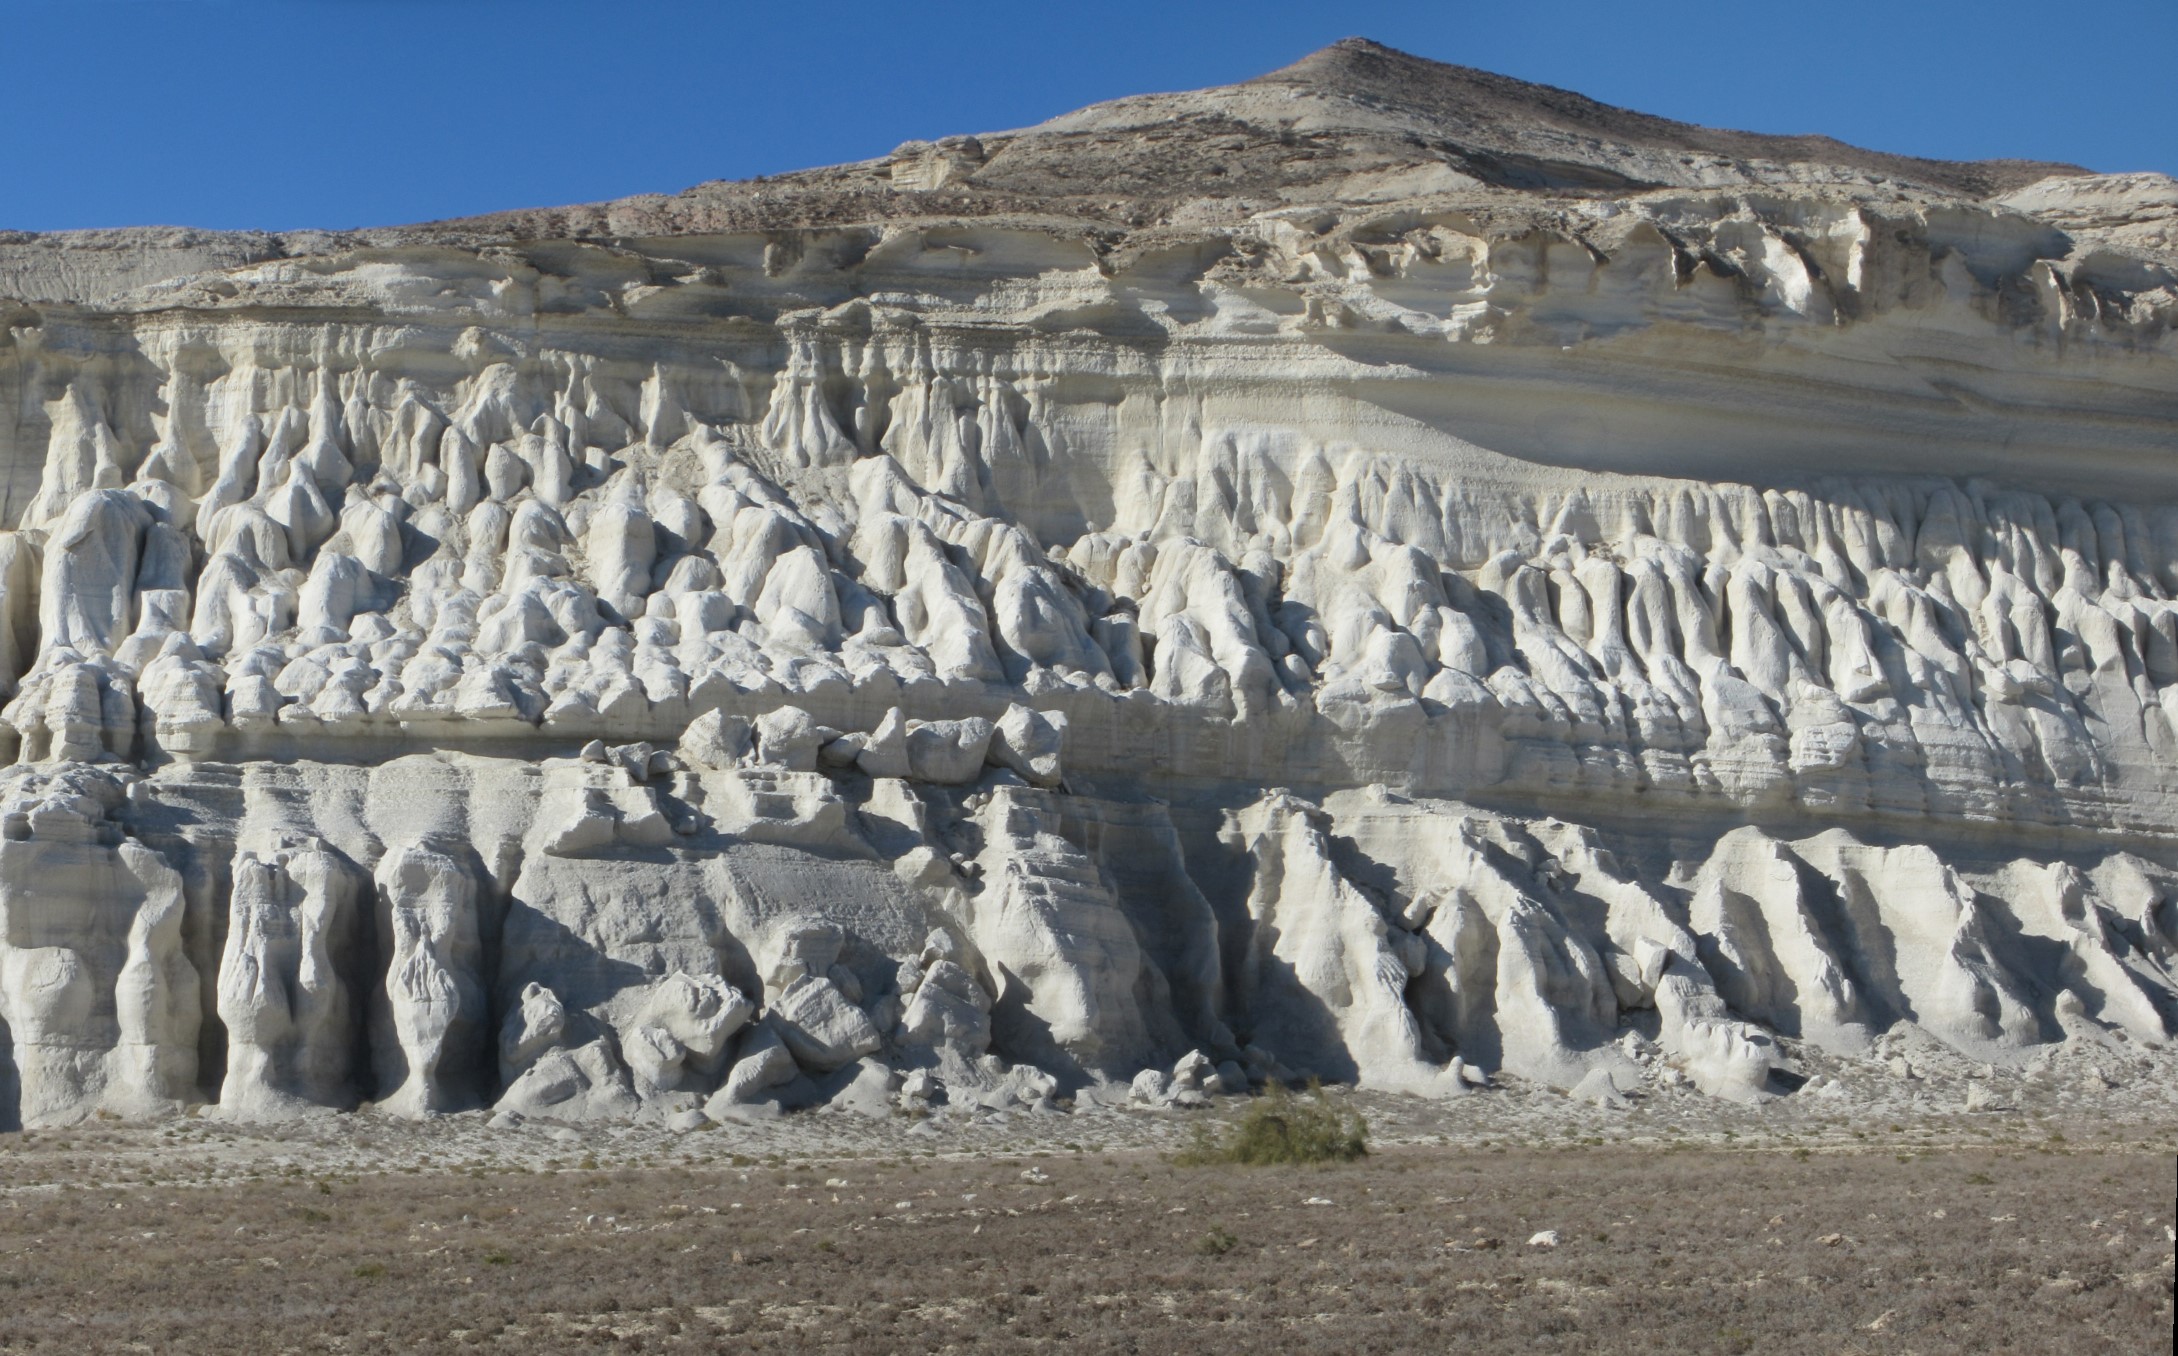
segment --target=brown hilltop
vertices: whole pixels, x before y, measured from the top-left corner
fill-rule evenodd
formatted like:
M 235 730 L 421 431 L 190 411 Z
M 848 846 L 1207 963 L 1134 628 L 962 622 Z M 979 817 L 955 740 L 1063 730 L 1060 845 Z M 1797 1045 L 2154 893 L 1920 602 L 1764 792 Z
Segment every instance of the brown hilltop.
M 355 231 L 263 233 L 147 228 L 34 235 L 0 232 L 0 294 L 28 301 L 93 300 L 166 279 L 266 260 L 420 244 L 473 248 L 535 240 L 633 240 L 704 234 L 963 222 L 995 223 L 1086 239 L 1112 259 L 1237 229 L 1266 212 L 1294 209 L 1377 215 L 1400 202 L 1520 223 L 1562 216 L 1580 200 L 1674 190 L 1724 196 L 1753 190 L 1883 200 L 1989 199 L 2051 176 L 2084 174 L 2076 165 L 2010 160 L 1947 162 L 1869 151 L 1823 136 L 1781 136 L 1702 127 L 1603 104 L 1577 93 L 1411 55 L 1363 38 L 1348 38 L 1252 80 L 1207 89 L 1131 96 L 1089 106 L 1028 128 L 904 144 L 886 157 L 742 181 L 713 181 L 679 192 Z M 2127 223 L 2139 212 L 2129 197 L 2118 208 Z
M 2074 164 L 2011 159 L 1957 162 L 1906 156 L 1862 148 L 1822 135 L 1777 135 L 1704 127 L 1606 104 L 1572 91 L 1413 55 L 1357 36 L 1319 50 L 1286 67 L 1246 82 L 1250 86 L 1291 86 L 1332 93 L 1401 112 L 1444 129 L 1446 135 L 1486 146 L 1528 130 L 1544 130 L 1638 147 L 1727 158 L 1846 167 L 1978 198 L 2001 193 L 2049 176 L 2090 172 Z
M 1607 105 L 1572 92 L 1419 57 L 1352 37 L 1248 82 L 1200 90 L 1132 96 L 1087 107 L 1026 129 L 909 143 L 882 159 L 568 208 L 502 213 L 416 228 L 438 233 L 538 236 L 651 235 L 929 218 L 1003 217 L 1121 232 L 1151 228 L 1212 226 L 1283 206 L 1443 195 L 1621 194 L 1651 190 L 1813 186 L 1866 194 L 1988 197 L 2052 175 L 2084 173 L 2075 165 L 2022 161 L 1945 162 L 1861 149 L 1824 136 L 1781 136 L 1706 128 Z

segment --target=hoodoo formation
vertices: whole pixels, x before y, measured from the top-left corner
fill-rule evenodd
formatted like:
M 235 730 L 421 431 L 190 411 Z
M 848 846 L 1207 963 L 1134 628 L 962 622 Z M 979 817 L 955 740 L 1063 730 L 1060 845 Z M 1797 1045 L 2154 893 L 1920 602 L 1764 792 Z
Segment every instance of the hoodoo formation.
M 270 235 L 155 229 L 0 238 L 0 1127 L 181 1112 L 273 1119 L 372 1105 L 389 1114 L 722 1120 L 815 1105 L 1174 1103 L 1304 1074 L 1452 1098 L 1498 1075 L 1608 1092 L 1668 1081 L 1740 1101 L 1791 1094 L 1795 1050 L 1858 1056 L 1902 1024 L 1988 1064 L 2024 1065 L 2064 1041 L 2160 1047 L 2178 1006 L 2178 181 L 2029 162 L 1948 163 L 1682 124 L 1351 40 L 1243 85 L 1105 103 L 1020 131 L 908 143 L 881 160 L 616 202 L 381 230 Z

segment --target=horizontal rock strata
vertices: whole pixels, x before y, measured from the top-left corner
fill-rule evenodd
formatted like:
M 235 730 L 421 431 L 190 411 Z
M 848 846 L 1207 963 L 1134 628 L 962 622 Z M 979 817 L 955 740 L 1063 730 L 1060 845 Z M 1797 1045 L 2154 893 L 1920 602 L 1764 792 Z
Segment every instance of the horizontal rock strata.
M 1247 86 L 1104 105 L 1019 134 L 911 144 L 884 161 L 599 208 L 345 235 L 218 237 L 176 232 L 0 240 L 0 727 L 0 1123 L 182 1111 L 267 1119 L 342 1110 L 727 1120 L 813 1104 L 1031 1106 L 1070 1094 L 1168 1101 L 1304 1073 L 1451 1097 L 1501 1071 L 1572 1089 L 1670 1075 L 1736 1100 L 1777 1094 L 1793 1041 L 1852 1055 L 1902 1023 L 1992 1063 L 2065 1039 L 2162 1044 L 2178 1016 L 2178 338 L 2170 180 L 2018 165 L 1950 166 L 1669 124 L 1351 43 Z

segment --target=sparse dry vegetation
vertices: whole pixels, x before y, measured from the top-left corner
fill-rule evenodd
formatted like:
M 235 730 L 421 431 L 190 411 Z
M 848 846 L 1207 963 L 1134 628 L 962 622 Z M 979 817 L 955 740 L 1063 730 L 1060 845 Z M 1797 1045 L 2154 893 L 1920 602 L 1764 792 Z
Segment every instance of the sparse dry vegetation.
M 1334 1169 L 1279 1164 L 1241 1173 L 1137 1150 L 953 1157 L 841 1155 L 737 1164 L 723 1144 L 708 1163 L 594 1169 L 444 1162 L 421 1172 L 306 1174 L 268 1163 L 259 1177 L 210 1189 L 94 1176 L 81 1144 L 0 1142 L 0 1351 L 76 1352 L 707 1351 L 996 1351 L 1050 1344 L 1085 1350 L 1208 1351 L 1256 1343 L 1291 1352 L 1532 1352 L 2169 1351 L 2173 1161 L 2166 1152 L 2086 1142 L 1926 1147 L 1902 1163 L 1895 1152 L 1604 1145 L 1448 1148 L 1394 1143 Z M 1558 1247 L 1525 1246 L 1551 1229 Z
M 1222 1163 L 1246 1166 L 1317 1164 L 1354 1161 L 1367 1155 L 1367 1122 L 1359 1112 L 1334 1103 L 1319 1085 L 1312 1080 L 1305 1097 L 1296 1097 L 1275 1082 L 1247 1103 L 1237 1120 L 1220 1131 L 1198 1124 L 1194 1142 L 1178 1156 L 1183 1164 L 1201 1166 Z

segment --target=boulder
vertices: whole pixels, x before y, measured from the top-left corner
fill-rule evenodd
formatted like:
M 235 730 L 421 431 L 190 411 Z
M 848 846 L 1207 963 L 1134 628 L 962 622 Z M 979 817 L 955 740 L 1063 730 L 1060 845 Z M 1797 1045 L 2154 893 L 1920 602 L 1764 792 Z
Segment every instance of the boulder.
M 845 941 L 845 931 L 837 924 L 806 916 L 795 916 L 777 925 L 770 948 L 771 958 L 765 973 L 767 985 L 782 990 L 806 975 L 826 976 L 836 964 Z
M 1171 1087 L 1170 1079 L 1163 1071 L 1152 1068 L 1143 1070 L 1136 1074 L 1130 1085 L 1130 1099 L 1138 1104 L 1155 1105 L 1164 1101 Z
M 800 1076 L 800 1069 L 781 1037 L 778 1027 L 768 1018 L 748 1029 L 741 1041 L 737 1057 L 720 1089 L 706 1102 L 705 1111 L 714 1121 L 725 1121 L 731 1109 L 756 1103 L 769 1091 L 791 1082 Z
M 1017 704 L 1009 707 L 994 729 L 988 749 L 989 762 L 997 766 L 1009 769 L 1035 786 L 1058 787 L 1061 777 L 1061 760 L 1068 728 L 1068 720 L 1063 712 L 1039 712 Z
M 1624 1109 L 1628 1104 L 1611 1070 L 1599 1067 L 1590 1070 L 1571 1089 L 1570 1096 L 1575 1101 L 1611 1109 Z
M 862 1058 L 845 1065 L 831 1074 L 821 1085 L 825 1108 L 832 1111 L 842 1111 L 874 1119 L 889 1117 L 895 1108 L 895 1093 L 903 1084 L 903 1076 L 876 1058 Z
M 680 758 L 688 767 L 706 770 L 722 770 L 740 765 L 749 755 L 753 747 L 753 735 L 751 723 L 744 717 L 714 710 L 703 713 L 690 722 L 677 747 Z
M 907 1071 L 901 1078 L 897 1095 L 898 1105 L 905 1111 L 920 1111 L 944 1100 L 946 1093 L 944 1081 L 934 1072 L 924 1068 Z
M 546 1051 L 559 1045 L 567 1032 L 568 1014 L 556 994 L 544 984 L 532 981 L 526 984 L 515 1007 L 510 1010 L 502 1024 L 499 1051 L 502 1083 L 510 1084 Z
M 839 735 L 838 731 L 818 725 L 806 710 L 793 706 L 784 706 L 759 716 L 753 724 L 754 758 L 760 765 L 807 773 L 816 769 L 819 749 Z
M 743 1027 L 755 1011 L 755 1004 L 733 985 L 718 975 L 696 976 L 678 972 L 655 983 L 637 1011 L 637 1025 L 659 1029 L 680 1049 L 683 1058 L 696 1068 L 708 1072 L 718 1068 L 731 1038 Z
M 1199 1050 L 1193 1050 L 1179 1058 L 1171 1072 L 1171 1085 L 1176 1088 L 1192 1089 L 1201 1088 L 1215 1073 L 1215 1065 L 1206 1054 Z
M 906 746 L 910 775 L 917 780 L 940 784 L 965 784 L 980 777 L 995 729 L 991 722 L 979 716 L 956 720 L 908 721 Z
M 926 982 L 906 1002 L 893 1038 L 902 1047 L 950 1048 L 970 1057 L 980 1056 L 990 1048 L 991 1026 L 987 1001 L 980 1005 L 946 989 Z
M 854 1005 L 827 979 L 806 975 L 792 982 L 771 1007 L 771 1017 L 779 1034 L 796 1061 L 813 1072 L 828 1072 L 881 1047 L 881 1037 L 862 1010 Z
M 499 1112 L 510 1112 L 525 1118 L 573 1122 L 626 1119 L 634 1115 L 640 1104 L 628 1084 L 627 1073 L 603 1038 L 574 1049 L 547 1049 L 505 1089 L 496 1105 Z
M 898 707 L 888 710 L 875 729 L 868 734 L 856 755 L 855 763 L 860 770 L 871 777 L 905 778 L 912 773 L 908 752 L 908 724 Z

